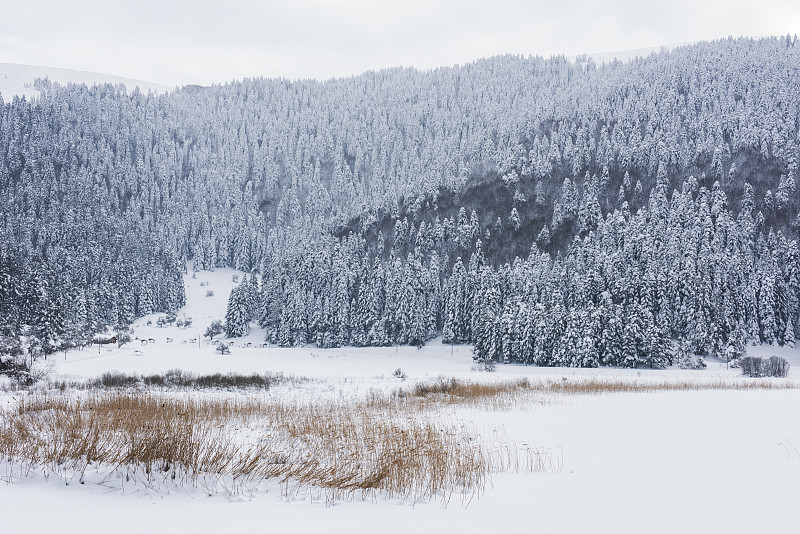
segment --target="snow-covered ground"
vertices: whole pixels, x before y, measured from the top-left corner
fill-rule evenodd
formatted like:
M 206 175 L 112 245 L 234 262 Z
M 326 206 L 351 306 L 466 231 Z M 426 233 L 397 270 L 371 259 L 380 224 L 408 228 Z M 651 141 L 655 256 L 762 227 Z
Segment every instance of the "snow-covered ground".
M 103 83 L 123 84 L 130 93 L 138 86 L 145 95 L 149 90 L 159 94 L 167 92 L 171 89 L 165 85 L 104 74 L 66 69 L 9 63 L 0 63 L 0 94 L 7 103 L 15 96 L 30 98 L 39 94 L 34 88 L 34 83 L 37 78 L 47 78 L 52 81 L 64 84 L 71 82 L 90 86 Z
M 288 532 L 444 532 L 726 532 L 796 533 L 799 523 L 797 503 L 800 496 L 800 415 L 797 391 L 712 392 L 629 394 L 574 398 L 568 403 L 522 411 L 473 413 L 486 424 L 501 424 L 508 438 L 551 448 L 562 469 L 547 473 L 509 473 L 497 475 L 485 493 L 465 507 L 457 500 L 444 507 L 437 502 L 412 505 L 395 501 L 345 502 L 329 507 L 321 500 L 281 499 L 278 486 L 252 498 L 217 495 L 209 498 L 196 491 L 153 494 L 129 485 L 124 492 L 112 486 L 74 483 L 67 486 L 61 480 L 38 477 L 0 486 L 0 532 L 10 532 L 187 532 L 223 532 L 236 525 Z
M 522 443 L 545 452 L 550 461 L 545 473 L 498 473 L 484 493 L 465 506 L 456 498 L 446 507 L 437 502 L 415 504 L 393 500 L 341 502 L 333 506 L 301 494 L 284 499 L 277 483 L 251 496 L 218 494 L 209 497 L 196 490 L 153 493 L 140 486 L 88 483 L 66 485 L 63 480 L 37 475 L 0 486 L 0 532 L 102 532 L 223 531 L 235 526 L 293 532 L 410 532 L 800 532 L 800 390 L 739 390 L 612 394 L 555 398 L 549 403 L 526 405 L 510 411 L 460 407 L 458 414 L 484 432 L 499 432 L 508 442 Z M 263 333 L 256 328 L 247 338 L 234 340 L 230 354 L 221 356 L 202 334 L 211 321 L 223 318 L 235 271 L 222 269 L 187 276 L 187 305 L 177 318 L 192 317 L 192 327 L 156 326 L 157 314 L 137 321 L 133 336 L 154 342 L 135 341 L 121 348 L 95 347 L 50 357 L 51 376 L 78 380 L 112 370 L 142 374 L 163 372 L 175 368 L 196 372 L 280 372 L 313 378 L 309 385 L 293 384 L 293 394 L 318 395 L 325 391 L 343 391 L 356 395 L 375 389 L 389 389 L 442 375 L 475 380 L 500 380 L 520 376 L 600 375 L 629 380 L 740 380 L 739 371 L 713 361 L 704 371 L 593 369 L 551 369 L 500 365 L 493 374 L 473 370 L 470 347 L 430 343 L 421 349 L 408 347 L 319 349 L 262 347 Z M 797 381 L 800 351 L 775 347 L 752 347 L 748 353 L 761 356 L 776 354 L 786 357 L 794 368 L 788 380 Z M 13 404 L 15 392 L 0 393 L 0 402 Z M 399 367 L 409 376 L 404 382 L 391 375 Z

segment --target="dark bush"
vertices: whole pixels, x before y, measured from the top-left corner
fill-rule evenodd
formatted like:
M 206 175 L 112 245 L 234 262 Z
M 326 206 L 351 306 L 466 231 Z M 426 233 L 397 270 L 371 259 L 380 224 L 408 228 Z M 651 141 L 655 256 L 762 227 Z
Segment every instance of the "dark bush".
M 216 373 L 216 374 L 200 376 L 193 380 L 193 387 L 202 389 L 205 388 L 211 388 L 228 389 L 232 388 L 241 389 L 253 388 L 264 389 L 269 389 L 274 379 L 272 376 L 254 374 L 250 375 L 224 374 Z
M 35 381 L 28 364 L 23 359 L 19 359 L 8 357 L 0 357 L 0 375 L 8 376 L 11 380 L 19 385 L 24 386 L 32 385 Z
M 134 375 L 128 375 L 115 371 L 111 371 L 103 374 L 94 383 L 100 387 L 111 388 L 124 388 L 136 386 L 139 382 L 138 378 Z
M 157 387 L 163 387 L 168 385 L 164 375 L 150 375 L 148 376 L 143 376 L 141 379 L 144 384 L 148 386 Z
M 739 359 L 739 366 L 741 367 L 743 375 L 751 377 L 787 377 L 790 366 L 787 361 L 781 357 L 775 356 L 765 359 L 747 356 Z
M 768 359 L 763 361 L 764 376 L 780 377 L 782 378 L 787 376 L 789 371 L 790 366 L 784 358 L 776 356 L 773 356 Z
M 91 387 L 114 388 L 124 388 L 143 387 L 177 389 L 268 389 L 274 384 L 285 380 L 284 375 L 271 373 L 244 375 L 231 373 L 227 374 L 216 373 L 209 375 L 197 375 L 177 369 L 172 369 L 163 374 L 140 376 L 135 374 L 129 375 L 117 372 L 109 372 L 104 374 L 99 378 L 88 382 L 87 386 Z

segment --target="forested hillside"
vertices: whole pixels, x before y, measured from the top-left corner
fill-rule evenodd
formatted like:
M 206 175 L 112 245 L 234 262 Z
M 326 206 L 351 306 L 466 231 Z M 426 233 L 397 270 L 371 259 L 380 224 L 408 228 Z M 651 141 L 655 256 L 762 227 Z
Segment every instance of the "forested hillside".
M 586 59 L 499 57 L 432 71 L 393 69 L 323 82 L 255 79 L 213 87 L 187 87 L 158 97 L 107 86 L 60 86 L 40 81 L 41 97 L 0 103 L 0 354 L 48 353 L 110 327 L 122 328 L 144 313 L 176 311 L 185 301 L 181 275 L 189 258 L 197 270 L 228 266 L 253 273 L 232 292 L 227 319 L 228 335 L 239 335 L 256 319 L 279 344 L 357 345 L 420 344 L 441 333 L 445 341 L 474 343 L 477 359 L 550 365 L 664 365 L 687 354 L 738 356 L 748 342 L 793 344 L 800 329 L 800 258 L 798 236 L 800 200 L 796 180 L 800 143 L 800 46 L 793 37 L 702 43 L 632 61 L 599 66 Z

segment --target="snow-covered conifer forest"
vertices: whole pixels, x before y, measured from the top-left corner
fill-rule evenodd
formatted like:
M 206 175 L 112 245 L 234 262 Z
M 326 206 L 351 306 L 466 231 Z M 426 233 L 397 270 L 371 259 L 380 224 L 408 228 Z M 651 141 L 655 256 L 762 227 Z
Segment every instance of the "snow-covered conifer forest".
M 588 59 L 498 57 L 431 71 L 392 69 L 323 82 L 252 79 L 209 87 L 190 86 L 157 96 L 110 86 L 59 85 L 39 81 L 39 98 L 0 100 L 0 352 L 47 355 L 154 312 L 174 312 L 185 303 L 183 275 L 188 259 L 196 271 L 230 267 L 249 273 L 230 296 L 226 333 L 241 336 L 253 320 L 264 327 L 271 344 L 320 346 L 422 344 L 441 334 L 445 343 L 474 343 L 476 359 L 553 366 L 664 366 L 675 362 L 676 346 L 691 354 L 727 357 L 742 354 L 748 344 L 793 345 L 800 329 L 800 193 L 796 184 L 800 154 L 800 44 L 792 37 L 705 42 L 622 63 L 598 65 Z

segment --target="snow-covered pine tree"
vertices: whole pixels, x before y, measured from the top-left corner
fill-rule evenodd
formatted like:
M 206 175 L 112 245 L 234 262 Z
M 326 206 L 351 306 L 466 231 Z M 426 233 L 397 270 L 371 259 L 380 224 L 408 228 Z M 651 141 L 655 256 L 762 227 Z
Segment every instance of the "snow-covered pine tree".
M 246 335 L 249 331 L 249 318 L 248 313 L 250 304 L 245 289 L 241 283 L 232 289 L 228 302 L 225 320 L 226 337 L 240 337 Z

